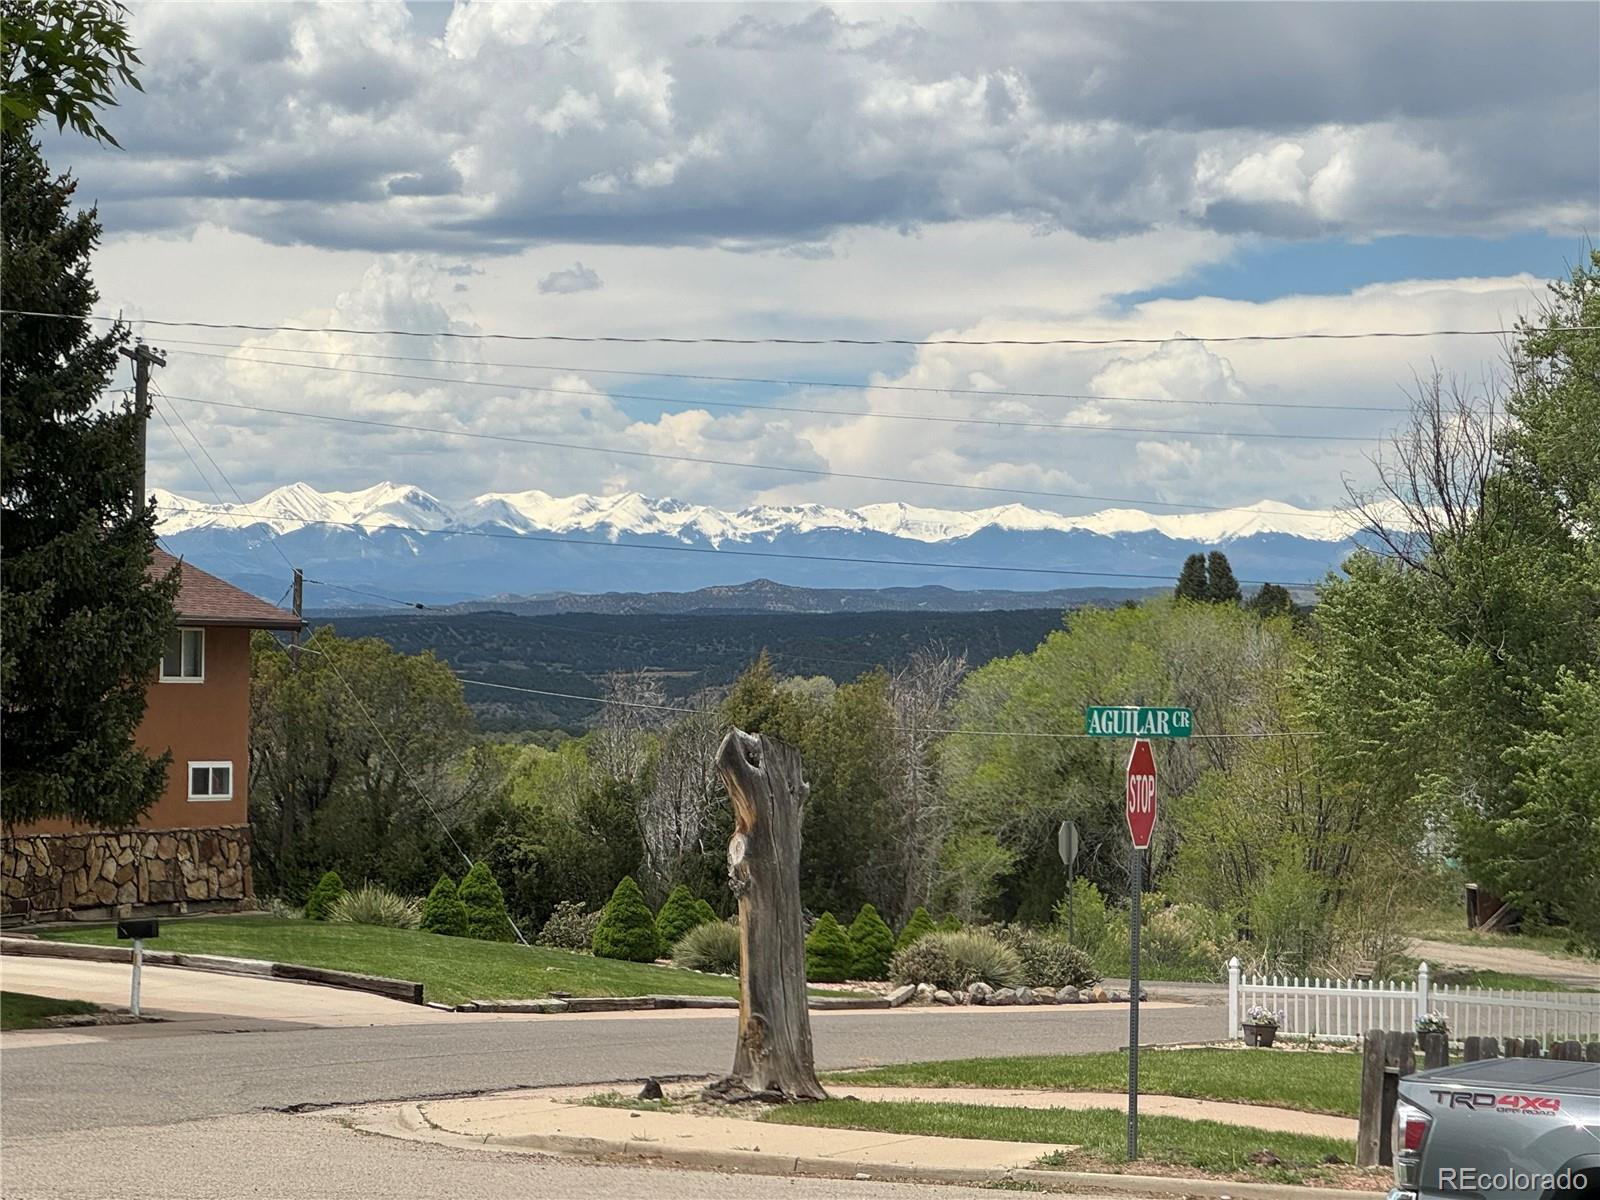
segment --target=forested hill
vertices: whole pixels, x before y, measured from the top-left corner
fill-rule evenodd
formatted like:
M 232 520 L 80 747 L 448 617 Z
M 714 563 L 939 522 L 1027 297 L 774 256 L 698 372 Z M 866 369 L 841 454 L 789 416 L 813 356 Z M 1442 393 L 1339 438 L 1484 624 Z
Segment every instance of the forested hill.
M 461 675 L 496 683 L 586 695 L 599 695 L 606 673 L 651 668 L 669 698 L 683 698 L 708 687 L 727 686 L 765 648 L 781 674 L 826 676 L 843 683 L 881 664 L 893 669 L 919 647 L 938 645 L 966 655 L 971 666 L 1033 648 L 1064 621 L 1059 608 L 972 613 L 672 614 L 521 616 L 497 612 L 443 615 L 362 616 L 318 621 L 349 637 L 379 637 L 404 654 L 432 649 Z M 596 721 L 599 705 L 469 686 L 465 694 L 485 729 L 585 728 Z

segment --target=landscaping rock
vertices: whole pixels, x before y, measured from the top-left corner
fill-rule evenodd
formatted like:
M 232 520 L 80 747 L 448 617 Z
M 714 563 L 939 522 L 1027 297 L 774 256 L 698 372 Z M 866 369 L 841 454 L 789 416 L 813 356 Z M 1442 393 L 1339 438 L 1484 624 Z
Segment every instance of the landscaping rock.
M 1054 991 L 1046 987 L 1032 990 L 1033 1002 L 1037 1004 L 1052 1005 L 1057 1003 L 1056 995 Z
M 1063 1004 L 1070 1004 L 1079 1002 L 1079 991 L 1076 987 L 1068 985 L 1060 988 L 1055 994 L 1056 1001 Z
M 989 985 L 981 981 L 970 984 L 966 991 L 970 1003 L 980 1005 L 990 1002 L 994 994 L 994 989 Z
M 933 994 L 936 989 L 930 984 L 925 982 L 916 985 L 915 993 L 918 1000 L 931 1000 Z
M 1096 986 L 1090 994 L 1090 999 L 1096 1003 L 1103 1003 L 1108 1001 L 1108 995 L 1105 988 Z
M 990 1006 L 1013 1006 L 1018 1003 L 1016 989 L 1003 988 L 994 991 L 987 1001 Z
M 1036 1003 L 1034 992 L 1029 988 L 1025 986 L 1015 989 L 1015 997 L 1017 1005 L 1029 1006 Z
M 1118 990 L 1112 990 L 1109 994 L 1109 1001 L 1113 1003 L 1120 1003 L 1125 1002 L 1128 998 L 1126 994 Z
M 955 1006 L 958 1002 L 956 997 L 948 991 L 943 989 L 939 989 L 934 992 L 932 999 L 934 1003 L 946 1006 Z
M 654 1076 L 646 1079 L 637 1098 L 644 1100 L 659 1100 L 663 1098 L 663 1091 L 659 1082 Z
M 894 989 L 887 994 L 887 999 L 890 1007 L 895 1008 L 905 1005 L 917 995 L 919 990 L 915 985 L 907 984 Z

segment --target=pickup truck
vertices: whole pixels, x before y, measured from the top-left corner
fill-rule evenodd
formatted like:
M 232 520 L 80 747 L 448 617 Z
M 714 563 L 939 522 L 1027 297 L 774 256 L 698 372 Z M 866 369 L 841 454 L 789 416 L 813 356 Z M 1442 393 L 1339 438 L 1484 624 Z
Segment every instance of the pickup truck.
M 1415 1073 L 1400 1080 L 1392 1130 L 1395 1185 L 1387 1200 L 1600 1200 L 1600 1064 L 1536 1058 L 1496 1058 Z

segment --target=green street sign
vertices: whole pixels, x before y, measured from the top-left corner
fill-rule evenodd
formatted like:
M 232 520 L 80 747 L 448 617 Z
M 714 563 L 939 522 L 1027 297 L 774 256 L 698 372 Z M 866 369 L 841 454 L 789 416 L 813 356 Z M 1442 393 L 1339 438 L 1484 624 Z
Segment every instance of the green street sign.
M 1091 736 L 1129 738 L 1187 738 L 1191 736 L 1193 724 L 1192 710 L 1188 708 L 1170 707 L 1092 706 L 1086 710 L 1086 733 Z

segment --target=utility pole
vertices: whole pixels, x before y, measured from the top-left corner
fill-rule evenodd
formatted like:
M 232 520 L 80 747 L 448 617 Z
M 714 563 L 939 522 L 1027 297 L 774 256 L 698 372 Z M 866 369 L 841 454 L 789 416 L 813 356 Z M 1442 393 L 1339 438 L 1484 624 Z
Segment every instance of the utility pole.
M 142 509 L 147 502 L 146 475 L 148 422 L 151 412 L 149 397 L 150 365 L 165 366 L 166 360 L 163 352 L 146 345 L 141 338 L 132 350 L 122 347 L 119 352 L 134 363 L 136 433 L 138 446 L 138 468 L 136 489 L 134 495 L 136 509 Z
M 303 570 L 296 566 L 293 570 L 292 611 L 297 618 L 302 618 L 303 596 Z M 290 655 L 292 670 L 298 671 L 299 666 L 301 629 L 298 625 L 293 632 L 290 650 Z

